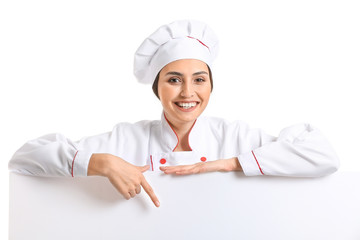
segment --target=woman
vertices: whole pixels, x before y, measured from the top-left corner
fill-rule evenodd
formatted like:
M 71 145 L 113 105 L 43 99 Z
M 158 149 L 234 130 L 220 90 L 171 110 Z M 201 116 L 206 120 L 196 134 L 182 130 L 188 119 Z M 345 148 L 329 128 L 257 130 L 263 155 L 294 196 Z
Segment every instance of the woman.
M 246 176 L 264 175 L 314 177 L 326 175 L 334 172 L 338 169 L 339 163 L 336 154 L 320 132 L 308 124 L 301 124 L 286 128 L 276 137 L 270 136 L 257 129 L 249 129 L 247 125 L 241 122 L 229 123 L 221 119 L 200 116 L 206 107 L 213 87 L 211 69 L 212 63 L 217 54 L 218 44 L 216 36 L 208 26 L 198 21 L 178 21 L 162 26 L 144 41 L 135 54 L 135 75 L 140 82 L 153 84 L 153 90 L 163 106 L 163 111 L 160 121 L 142 121 L 134 124 L 122 123 L 116 125 L 112 132 L 90 137 L 74 142 L 59 134 L 52 134 L 28 142 L 15 153 L 9 164 L 10 170 L 18 173 L 42 176 L 87 176 L 98 175 L 107 177 L 116 188 L 128 200 L 141 192 L 141 185 L 157 207 L 161 204 L 151 187 L 147 182 L 142 173 L 149 170 L 154 171 L 160 170 L 166 174 L 176 174 L 180 175 L 214 171 L 243 171 Z

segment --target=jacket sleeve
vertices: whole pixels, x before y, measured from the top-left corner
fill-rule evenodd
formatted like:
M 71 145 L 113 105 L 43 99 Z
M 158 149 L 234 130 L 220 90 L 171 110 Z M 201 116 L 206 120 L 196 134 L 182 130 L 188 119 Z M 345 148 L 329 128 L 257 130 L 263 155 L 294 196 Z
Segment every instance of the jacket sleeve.
M 246 140 L 245 149 L 238 157 L 240 163 L 246 176 L 263 175 L 283 176 L 304 177 L 318 177 L 327 175 L 336 171 L 339 167 L 339 162 L 338 157 L 329 143 L 319 130 L 309 124 L 299 124 L 283 129 L 280 133 L 278 137 L 272 137 L 259 130 L 250 130 L 247 128 L 239 132 L 240 143 Z
M 109 153 L 119 142 L 118 135 L 118 129 L 116 126 L 113 131 L 99 135 L 90 137 L 87 137 L 75 142 L 68 139 L 61 134 L 51 134 L 29 141 L 16 151 L 9 163 L 9 170 L 12 172 L 28 175 L 43 176 L 87 176 L 88 163 L 91 157 L 92 153 L 99 152 Z

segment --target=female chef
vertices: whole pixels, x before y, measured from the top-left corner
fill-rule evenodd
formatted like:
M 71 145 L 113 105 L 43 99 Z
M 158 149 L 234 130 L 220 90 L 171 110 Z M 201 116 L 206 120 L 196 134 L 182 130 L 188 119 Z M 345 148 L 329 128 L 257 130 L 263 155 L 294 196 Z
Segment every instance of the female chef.
M 161 171 L 166 174 L 176 174 L 180 175 L 214 171 L 243 171 L 246 176 L 264 175 L 314 177 L 327 175 L 337 171 L 339 164 L 338 158 L 329 144 L 319 131 L 309 124 L 301 124 L 286 128 L 276 137 L 270 136 L 257 129 L 251 129 L 245 124 L 239 121 L 230 123 L 222 119 L 201 116 L 208 103 L 213 86 L 211 67 L 218 50 L 218 40 L 212 30 L 205 23 L 184 20 L 162 26 L 144 41 L 135 54 L 134 73 L 139 82 L 153 84 L 153 90 L 164 108 L 159 121 L 141 121 L 134 124 L 124 123 L 117 124 L 111 132 L 87 138 L 74 142 L 59 134 L 51 134 L 28 142 L 16 152 L 9 163 L 9 169 L 14 172 L 31 175 L 46 176 L 85 176 L 98 175 L 107 177 L 114 186 L 127 200 L 140 193 L 142 186 L 155 205 L 159 207 L 159 200 L 142 174 L 146 171 Z

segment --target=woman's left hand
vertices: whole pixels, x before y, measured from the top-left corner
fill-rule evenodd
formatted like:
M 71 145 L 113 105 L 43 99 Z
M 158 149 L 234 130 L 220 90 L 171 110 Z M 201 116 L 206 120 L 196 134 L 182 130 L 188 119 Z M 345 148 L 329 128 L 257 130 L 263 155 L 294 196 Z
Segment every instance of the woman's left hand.
M 167 174 L 185 175 L 201 173 L 219 171 L 242 171 L 242 169 L 237 157 L 233 157 L 235 158 L 217 160 L 213 161 L 205 162 L 200 162 L 195 164 L 187 165 L 172 166 L 160 167 L 160 170 Z

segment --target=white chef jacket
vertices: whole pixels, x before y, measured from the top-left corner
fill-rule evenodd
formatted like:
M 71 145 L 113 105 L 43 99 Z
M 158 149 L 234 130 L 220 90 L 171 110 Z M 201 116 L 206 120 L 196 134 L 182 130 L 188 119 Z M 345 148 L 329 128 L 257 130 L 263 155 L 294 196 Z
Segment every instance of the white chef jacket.
M 159 166 L 167 166 L 182 165 L 228 158 L 237 157 L 246 176 L 265 175 L 304 177 L 315 177 L 327 175 L 336 171 L 340 165 L 336 154 L 328 142 L 317 129 L 308 124 L 299 124 L 283 129 L 277 137 L 271 136 L 258 129 L 251 129 L 244 123 L 239 121 L 230 122 L 217 118 L 200 116 L 195 122 L 189 134 L 188 143 L 191 151 L 173 152 L 179 143 L 178 135 L 171 127 L 163 112 L 161 120 L 149 121 L 141 121 L 133 124 L 127 123 L 118 123 L 111 132 L 84 138 L 76 142 L 70 140 L 60 134 L 50 134 L 28 142 L 17 151 L 9 162 L 10 171 L 28 175 L 47 176 L 87 176 L 87 171 L 90 158 L 93 153 L 107 153 L 115 155 L 135 165 L 142 166 L 146 164 L 150 165 L 150 171 L 160 171 Z

